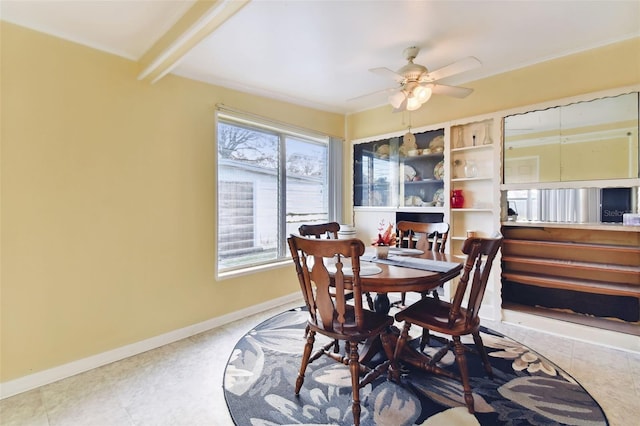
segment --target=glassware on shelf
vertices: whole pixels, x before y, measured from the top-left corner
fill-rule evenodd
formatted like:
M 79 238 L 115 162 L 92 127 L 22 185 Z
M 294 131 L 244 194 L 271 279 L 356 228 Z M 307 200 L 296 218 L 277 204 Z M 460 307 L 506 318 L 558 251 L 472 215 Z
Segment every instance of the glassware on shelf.
M 485 124 L 485 129 L 484 134 L 483 145 L 491 145 L 493 142 L 490 135 L 490 123 L 488 122 L 486 123 Z
M 460 159 L 456 159 L 453 161 L 452 174 L 452 178 L 456 179 L 462 177 L 462 171 L 460 170 L 463 163 Z
M 463 130 L 462 126 L 459 126 L 457 129 L 456 146 L 457 148 L 461 148 L 464 147 L 463 134 Z
M 474 160 L 466 160 L 465 163 L 464 167 L 464 171 L 465 177 L 469 178 L 473 178 L 477 176 L 478 171 Z
M 453 189 L 452 192 L 450 201 L 452 209 L 453 208 L 462 208 L 464 204 L 464 197 L 461 189 Z

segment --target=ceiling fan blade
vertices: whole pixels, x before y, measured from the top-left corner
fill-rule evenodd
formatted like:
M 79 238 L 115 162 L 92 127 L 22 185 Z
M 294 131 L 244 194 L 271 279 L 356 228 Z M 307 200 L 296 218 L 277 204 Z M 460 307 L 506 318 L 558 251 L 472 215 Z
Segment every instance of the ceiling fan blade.
M 348 99 L 347 98 L 347 102 L 355 101 L 358 100 L 383 94 L 388 94 L 397 90 L 398 90 L 397 86 L 392 88 L 388 88 L 380 90 Z
M 407 99 L 405 99 L 399 106 L 398 108 L 393 108 L 392 112 L 394 113 L 406 111 L 407 103 Z
M 369 71 L 384 77 L 386 78 L 390 78 L 394 80 L 399 83 L 402 83 L 404 80 L 404 76 L 401 75 L 385 67 L 377 67 L 379 68 L 375 68 L 369 69 Z
M 430 87 L 433 94 L 445 95 L 454 97 L 459 98 L 465 98 L 473 92 L 473 89 L 463 87 L 443 85 L 441 84 L 430 83 L 428 84 L 424 84 L 425 87 Z
M 480 67 L 482 64 L 476 57 L 468 57 L 463 59 L 431 72 L 428 73 L 420 78 L 420 82 L 433 82 L 444 78 Z

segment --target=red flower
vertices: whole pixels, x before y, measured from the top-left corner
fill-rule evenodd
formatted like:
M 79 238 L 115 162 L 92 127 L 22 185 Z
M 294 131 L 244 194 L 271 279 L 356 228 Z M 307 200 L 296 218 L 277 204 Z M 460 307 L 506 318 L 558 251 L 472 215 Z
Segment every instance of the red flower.
M 385 222 L 386 221 L 382 220 L 378 228 L 379 232 L 377 238 L 373 240 L 373 246 L 396 246 L 396 234 L 393 229 L 393 224 L 389 223 L 385 228 Z

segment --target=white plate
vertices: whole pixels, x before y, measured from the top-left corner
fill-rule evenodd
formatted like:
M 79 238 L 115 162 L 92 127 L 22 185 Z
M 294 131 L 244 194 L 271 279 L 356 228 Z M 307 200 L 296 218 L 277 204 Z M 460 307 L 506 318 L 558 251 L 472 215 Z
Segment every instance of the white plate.
M 408 248 L 391 247 L 389 250 L 389 254 L 400 255 L 419 255 L 424 253 L 424 251 L 423 250 Z
M 408 165 L 404 165 L 404 180 L 407 181 L 412 181 L 413 179 L 417 174 L 416 170 L 412 167 Z
M 444 161 L 440 161 L 435 165 L 433 173 L 434 173 L 434 178 L 438 180 L 443 180 L 444 176 Z
M 429 144 L 429 148 L 433 151 L 437 148 L 442 148 L 444 151 L 444 136 L 440 135 L 435 137 L 431 140 Z
M 361 263 L 360 268 L 360 276 L 374 275 L 379 273 L 383 270 L 376 265 L 372 264 Z M 343 268 L 343 272 L 345 276 L 352 276 L 353 274 L 352 270 L 350 266 L 344 265 Z M 336 269 L 335 265 L 327 265 L 327 269 L 329 273 L 335 273 Z
M 434 194 L 433 199 L 437 206 L 438 204 L 443 205 L 444 203 L 444 191 L 442 188 L 439 188 L 439 190 L 438 188 Z

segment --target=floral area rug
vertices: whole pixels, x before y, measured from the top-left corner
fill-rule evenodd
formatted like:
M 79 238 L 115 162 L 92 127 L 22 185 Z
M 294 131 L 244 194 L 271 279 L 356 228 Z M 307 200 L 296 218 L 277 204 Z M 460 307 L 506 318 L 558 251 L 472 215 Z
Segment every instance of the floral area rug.
M 361 390 L 361 425 L 411 425 L 608 425 L 607 420 L 600 406 L 576 380 L 552 363 L 523 345 L 497 332 L 483 328 L 481 334 L 493 368 L 494 380 L 486 377 L 479 356 L 473 353 L 466 354 L 475 404 L 475 415 L 469 414 L 464 403 L 462 385 L 457 381 L 409 368 L 400 385 L 382 376 Z M 352 425 L 350 373 L 348 367 L 323 356 L 309 365 L 299 397 L 293 395 L 304 344 L 304 329 L 308 315 L 305 309 L 293 309 L 277 315 L 255 327 L 238 342 L 231 355 L 224 376 L 224 394 L 232 417 L 238 426 L 307 425 Z M 450 350 L 439 365 L 458 374 L 453 354 Z M 317 334 L 314 350 L 329 342 L 325 337 Z M 415 325 L 411 334 L 417 337 L 422 331 Z M 437 347 L 428 347 L 424 352 L 437 351 Z M 473 344 L 469 338 L 464 344 Z

